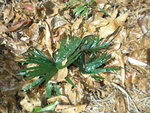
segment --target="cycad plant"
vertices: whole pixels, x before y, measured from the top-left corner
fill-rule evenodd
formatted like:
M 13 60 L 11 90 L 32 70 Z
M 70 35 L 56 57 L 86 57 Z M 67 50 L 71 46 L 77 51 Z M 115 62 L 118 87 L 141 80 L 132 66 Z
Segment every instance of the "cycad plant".
M 106 42 L 102 43 L 102 39 L 96 36 L 87 36 L 82 39 L 78 37 L 73 36 L 69 37 L 71 38 L 67 37 L 61 40 L 60 48 L 57 52 L 53 54 L 53 58 L 54 60 L 52 61 L 45 55 L 40 51 L 37 49 L 32 50 L 34 51 L 28 51 L 28 54 L 24 55 L 25 59 L 25 61 L 21 61 L 21 63 L 34 64 L 36 64 L 36 66 L 20 70 L 19 75 L 27 76 L 26 77 L 27 79 L 31 79 L 35 77 L 40 77 L 23 89 L 26 91 L 37 85 L 40 85 L 44 83 L 45 83 L 47 87 L 49 85 L 48 81 L 51 80 L 52 77 L 55 76 L 58 71 L 59 70 L 69 66 L 72 65 L 73 65 L 80 68 L 81 73 L 91 74 L 95 74 L 103 72 L 118 70 L 118 68 L 106 67 L 104 67 L 104 65 L 110 58 L 110 56 L 105 53 L 102 53 L 102 55 L 98 56 L 100 50 L 108 47 L 109 45 L 110 44 Z M 67 76 L 65 80 L 74 86 L 75 86 L 71 80 Z M 85 62 L 85 57 L 90 55 L 89 59 Z M 64 65 L 63 63 L 66 59 L 66 63 Z M 45 90 L 50 90 L 48 89 L 47 89 Z

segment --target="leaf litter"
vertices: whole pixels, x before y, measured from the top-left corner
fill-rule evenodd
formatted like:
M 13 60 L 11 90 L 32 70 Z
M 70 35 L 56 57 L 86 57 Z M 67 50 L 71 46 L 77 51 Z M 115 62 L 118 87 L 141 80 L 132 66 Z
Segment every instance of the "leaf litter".
M 144 0 L 138 1 L 118 0 L 114 1 L 114 0 L 109 1 L 95 0 L 94 6 L 104 9 L 102 10 L 89 9 L 89 14 L 86 18 L 86 15 L 75 17 L 73 10 L 66 7 L 66 0 L 62 1 L 57 0 L 47 1 L 31 1 L 27 0 L 13 1 L 4 1 L 0 1 L 0 6 L 2 9 L 0 16 L 0 77 L 0 96 L 2 97 L 0 101 L 0 112 L 4 113 L 11 112 L 31 112 L 33 111 L 40 112 L 53 109 L 55 112 L 68 113 L 78 113 L 82 112 L 91 113 L 96 113 L 105 112 L 110 113 L 114 112 L 121 113 L 119 112 L 127 113 L 125 112 L 136 113 L 148 113 L 150 110 L 149 106 L 150 104 L 150 81 L 149 75 L 150 59 L 150 55 L 149 38 L 150 34 L 149 29 L 150 29 L 149 8 L 150 4 L 149 0 L 145 1 Z M 46 93 L 45 90 L 45 86 L 41 86 L 29 92 L 23 92 L 22 88 L 36 79 L 26 80 L 21 76 L 17 76 L 18 71 L 27 67 L 31 67 L 32 65 L 21 64 L 16 61 L 23 60 L 22 54 L 27 52 L 31 48 L 37 48 L 50 58 L 52 58 L 52 54 L 60 48 L 60 40 L 67 35 L 74 35 L 83 38 L 83 37 L 95 34 L 107 41 L 112 45 L 104 51 L 111 53 L 113 59 L 106 64 L 109 66 L 116 66 L 121 67 L 120 71 L 101 73 L 97 75 L 94 75 L 94 77 L 100 76 L 105 79 L 94 79 L 88 74 L 84 74 L 81 76 L 79 69 L 72 66 L 68 68 L 65 68 L 59 71 L 56 77 L 49 81 L 56 90 L 52 89 L 51 97 L 47 101 L 45 98 Z M 69 82 L 65 82 L 67 76 Z M 57 80 L 58 85 L 54 84 Z M 59 92 L 62 95 L 58 95 L 58 90 Z M 110 15 L 106 15 L 105 11 Z

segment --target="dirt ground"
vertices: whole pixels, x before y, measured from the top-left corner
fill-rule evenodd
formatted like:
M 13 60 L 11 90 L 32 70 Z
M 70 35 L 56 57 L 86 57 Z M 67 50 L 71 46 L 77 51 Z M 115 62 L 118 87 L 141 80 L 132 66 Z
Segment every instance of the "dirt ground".
M 110 15 L 108 15 L 102 10 L 94 9 L 96 8 L 90 9 L 89 15 L 86 17 L 81 16 L 75 17 L 73 14 L 73 10 L 76 6 L 69 8 L 66 7 L 67 0 L 0 0 L 0 113 L 27 113 L 32 112 L 33 108 L 37 106 L 43 107 L 50 103 L 55 102 L 56 100 L 60 101 L 53 112 L 60 113 L 138 113 L 150 113 L 150 0 L 95 0 L 95 6 L 106 11 Z M 106 41 L 111 43 L 111 45 L 106 51 L 111 54 L 112 60 L 106 65 L 121 67 L 120 71 L 108 72 L 99 74 L 106 79 L 102 80 L 96 80 L 88 77 L 89 75 L 77 73 L 77 69 L 71 66 L 61 72 L 61 77 L 58 75 L 54 78 L 62 92 L 62 95 L 57 96 L 54 93 L 51 98 L 47 100 L 45 98 L 45 85 L 35 88 L 28 92 L 24 92 L 22 88 L 34 80 L 27 80 L 22 76 L 18 76 L 17 74 L 19 70 L 28 66 L 17 62 L 23 59 L 22 54 L 26 52 L 29 49 L 34 47 L 44 52 L 49 58 L 53 51 L 52 47 L 59 48 L 59 40 L 67 35 L 74 35 L 82 38 L 89 35 L 95 35 L 95 34 L 102 38 Z M 69 73 L 77 87 L 72 88 L 71 85 L 64 81 L 64 77 Z

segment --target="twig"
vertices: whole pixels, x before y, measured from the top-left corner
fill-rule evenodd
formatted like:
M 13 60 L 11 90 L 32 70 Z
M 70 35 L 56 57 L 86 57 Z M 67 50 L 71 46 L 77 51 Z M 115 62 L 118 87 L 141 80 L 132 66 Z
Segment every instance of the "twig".
M 141 113 L 138 108 L 137 106 L 130 95 L 127 93 L 127 91 L 120 86 L 114 83 L 111 83 L 113 86 L 117 88 L 124 93 L 127 97 L 127 98 L 131 99 L 130 100 L 133 104 L 137 112 L 137 113 Z

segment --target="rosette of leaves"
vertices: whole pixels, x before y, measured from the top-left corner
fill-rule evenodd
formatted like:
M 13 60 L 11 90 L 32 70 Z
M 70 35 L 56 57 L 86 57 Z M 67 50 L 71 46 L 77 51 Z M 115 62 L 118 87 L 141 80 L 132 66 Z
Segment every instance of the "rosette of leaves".
M 26 87 L 23 89 L 26 91 L 37 85 L 39 85 L 43 83 L 47 84 L 50 79 L 59 71 L 57 70 L 64 68 L 68 66 L 78 58 L 80 54 L 76 54 L 76 50 L 79 46 L 81 42 L 81 39 L 77 37 L 72 36 L 68 42 L 67 39 L 69 38 L 64 38 L 61 42 L 60 48 L 57 53 L 53 55 L 54 57 L 52 62 L 46 55 L 45 55 L 40 51 L 37 49 L 32 50 L 34 51 L 28 51 L 28 54 L 26 55 L 24 55 L 25 61 L 19 61 L 22 63 L 30 64 L 34 64 L 38 66 L 35 66 L 20 70 L 21 71 L 17 74 L 19 75 L 26 76 L 26 79 L 31 79 L 37 77 L 39 77 L 40 78 L 36 80 L 30 84 Z M 67 61 L 65 65 L 62 65 L 62 63 L 66 58 L 67 60 Z M 68 59 L 69 57 L 69 61 Z
M 104 52 L 101 56 L 97 56 L 97 52 L 99 52 L 99 50 L 106 48 L 109 46 L 109 43 L 103 42 L 105 43 L 102 43 L 102 39 L 96 36 L 89 36 L 85 37 L 82 39 L 78 37 L 72 36 L 70 38 L 65 38 L 61 40 L 60 48 L 57 52 L 53 54 L 53 58 L 54 60 L 52 61 L 45 55 L 40 51 L 37 49 L 32 50 L 34 51 L 28 51 L 28 53 L 24 55 L 25 59 L 25 61 L 21 61 L 21 63 L 31 64 L 35 64 L 37 66 L 35 66 L 20 70 L 19 75 L 25 76 L 27 80 L 28 79 L 31 79 L 37 77 L 38 77 L 38 79 L 34 81 L 23 89 L 26 91 L 37 85 L 40 85 L 44 83 L 46 84 L 46 91 L 48 91 L 47 95 L 48 93 L 50 96 L 50 91 L 51 91 L 49 82 L 47 81 L 51 80 L 52 77 L 55 76 L 59 69 L 62 69 L 69 66 L 73 64 L 78 67 L 79 67 L 81 72 L 84 73 L 90 74 L 94 74 L 98 73 L 103 72 L 118 70 L 117 68 L 105 67 L 104 68 L 104 64 L 111 58 L 105 53 Z M 65 80 L 74 86 L 76 85 L 70 80 L 69 77 L 66 77 Z M 84 60 L 87 54 L 88 55 L 91 54 L 91 56 L 86 63 L 85 60 Z M 66 59 L 66 63 L 64 65 L 63 63 Z M 58 92 L 57 89 L 59 88 L 55 88 L 56 90 L 56 92 Z
M 101 39 L 96 36 L 88 36 L 84 38 L 83 39 L 81 43 L 82 47 L 82 49 L 83 49 L 81 54 L 77 60 L 73 63 L 75 66 L 79 67 L 81 72 L 87 74 L 96 74 L 104 72 L 119 70 L 119 68 L 109 67 L 105 67 L 105 63 L 109 60 L 110 60 L 111 56 L 106 53 L 101 53 L 103 54 L 99 56 L 98 54 L 99 50 L 108 48 L 109 47 L 109 43 L 105 42 L 102 43 L 102 39 Z M 87 56 L 90 55 L 90 56 L 87 60 L 86 57 Z M 100 78 L 98 77 L 94 76 L 97 78 Z

